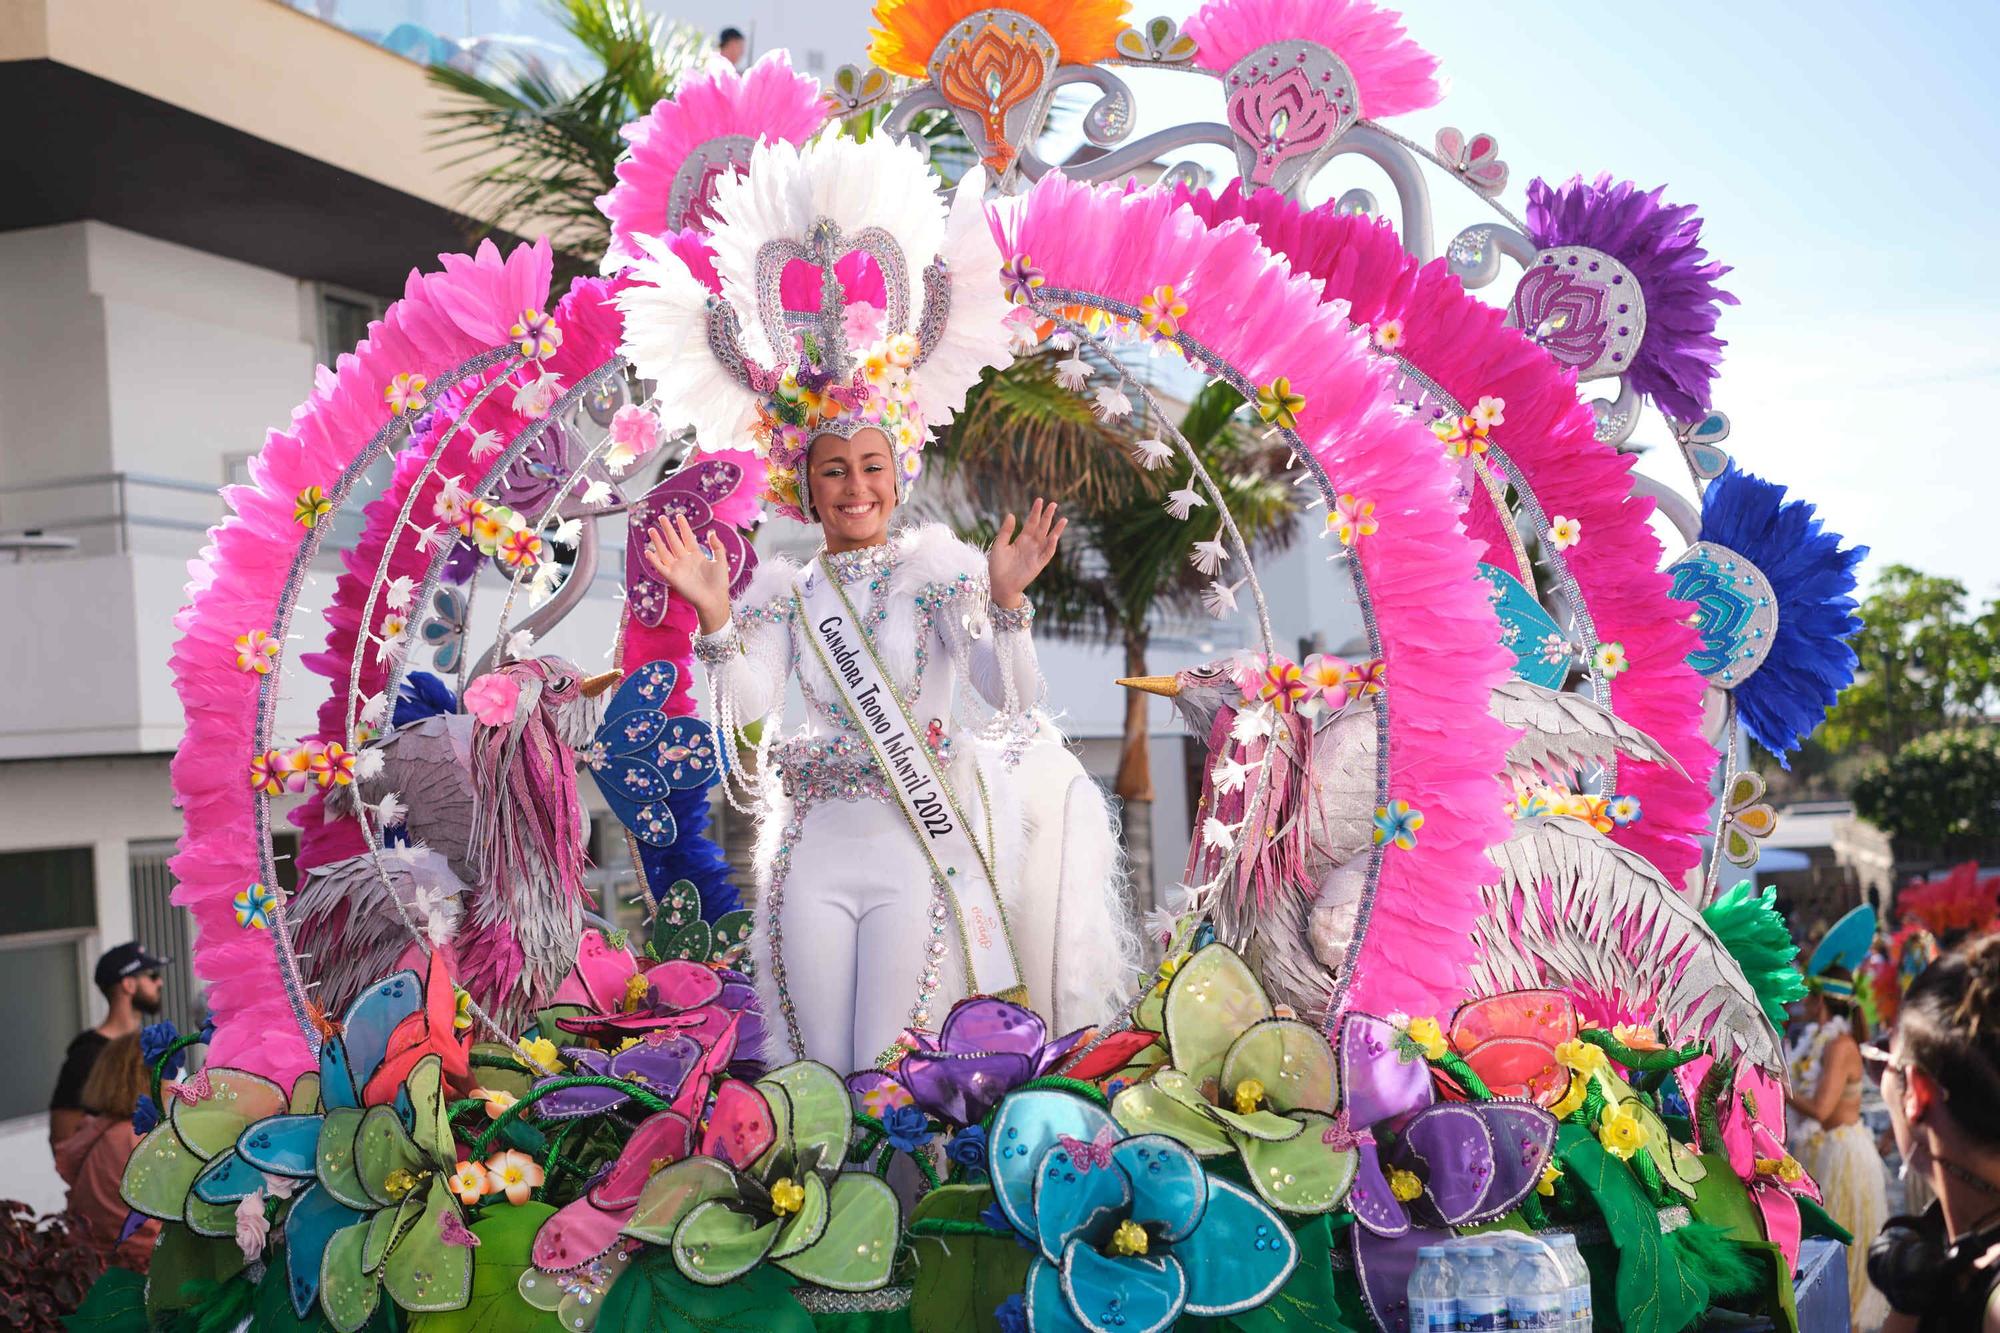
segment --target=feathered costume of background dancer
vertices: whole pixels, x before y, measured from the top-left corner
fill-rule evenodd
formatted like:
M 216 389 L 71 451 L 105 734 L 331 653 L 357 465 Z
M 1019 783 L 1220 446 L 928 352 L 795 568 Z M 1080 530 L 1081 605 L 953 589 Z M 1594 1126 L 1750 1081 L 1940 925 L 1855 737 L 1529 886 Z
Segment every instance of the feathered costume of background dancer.
M 750 436 L 769 463 L 769 499 L 785 516 L 822 527 L 824 547 L 805 565 L 769 558 L 731 608 L 728 562 L 682 522 L 661 521 L 650 535 L 649 563 L 701 616 L 697 647 L 724 735 L 765 719 L 755 767 L 740 775 L 761 804 L 755 956 L 768 1007 L 794 1054 L 855 1070 L 891 1061 L 967 993 L 1033 999 L 1063 1026 L 1106 1019 L 1134 970 L 1116 922 L 1116 840 L 1100 794 L 1036 709 L 1042 694 L 1025 591 L 1054 554 L 1066 520 L 1038 499 L 1022 520 L 1006 515 L 991 551 L 976 551 L 939 525 L 891 525 L 921 467 L 930 424 L 948 420 L 984 367 L 1008 361 L 1008 312 L 976 179 L 949 220 L 933 175 L 912 150 L 887 142 L 760 146 L 745 177 L 718 183 L 713 244 L 723 295 L 713 303 L 676 252 L 651 246 L 626 294 L 627 355 L 690 419 L 702 444 L 730 449 Z M 772 722 L 795 675 L 808 706 L 804 730 L 779 741 Z M 999 714 L 983 725 L 964 717 L 961 677 Z

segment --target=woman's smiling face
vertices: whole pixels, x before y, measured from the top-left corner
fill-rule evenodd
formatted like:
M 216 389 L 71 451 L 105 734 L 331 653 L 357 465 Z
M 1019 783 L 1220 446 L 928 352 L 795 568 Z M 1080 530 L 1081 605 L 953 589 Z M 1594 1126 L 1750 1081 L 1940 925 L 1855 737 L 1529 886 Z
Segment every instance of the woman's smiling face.
M 813 514 L 822 527 L 829 551 L 835 552 L 882 543 L 886 538 L 889 520 L 897 502 L 896 465 L 889 438 L 877 427 L 864 427 L 848 439 L 832 434 L 818 435 L 808 449 L 808 476 Z

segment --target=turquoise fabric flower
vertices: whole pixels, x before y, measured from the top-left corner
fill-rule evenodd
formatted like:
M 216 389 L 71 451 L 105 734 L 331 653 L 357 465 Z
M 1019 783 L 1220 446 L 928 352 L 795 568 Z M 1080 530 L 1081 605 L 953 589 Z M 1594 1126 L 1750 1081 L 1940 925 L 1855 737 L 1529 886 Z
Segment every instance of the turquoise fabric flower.
M 1103 1108 L 1064 1091 L 1039 1089 L 1013 1093 L 1002 1102 L 989 1133 L 989 1168 L 997 1200 L 1011 1225 L 1034 1240 L 1037 1251 L 1023 1296 L 1035 1333 L 1159 1333 L 1187 1315 L 1230 1316 L 1261 1306 L 1280 1290 L 1298 1262 L 1297 1244 L 1287 1226 L 1248 1190 L 1225 1179 L 1208 1177 L 1191 1151 L 1163 1135 L 1128 1136 Z

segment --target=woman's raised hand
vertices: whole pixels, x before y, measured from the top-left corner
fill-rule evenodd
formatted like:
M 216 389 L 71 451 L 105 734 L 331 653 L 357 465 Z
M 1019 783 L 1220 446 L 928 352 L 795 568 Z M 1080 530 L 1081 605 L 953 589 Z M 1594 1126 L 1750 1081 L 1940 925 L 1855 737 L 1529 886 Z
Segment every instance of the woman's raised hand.
M 648 544 L 644 553 L 647 563 L 669 588 L 696 609 L 702 633 L 714 633 L 728 623 L 730 616 L 729 594 L 730 572 L 718 538 L 711 533 L 706 549 L 699 541 L 683 515 L 661 516 L 648 532 Z
M 1067 519 L 1058 517 L 1056 504 L 1037 498 L 1017 533 L 1015 516 L 1011 513 L 1005 516 L 989 554 L 989 577 L 993 601 L 999 606 L 1010 609 L 1019 606 L 1026 589 L 1054 557 L 1059 539 L 1067 524 Z

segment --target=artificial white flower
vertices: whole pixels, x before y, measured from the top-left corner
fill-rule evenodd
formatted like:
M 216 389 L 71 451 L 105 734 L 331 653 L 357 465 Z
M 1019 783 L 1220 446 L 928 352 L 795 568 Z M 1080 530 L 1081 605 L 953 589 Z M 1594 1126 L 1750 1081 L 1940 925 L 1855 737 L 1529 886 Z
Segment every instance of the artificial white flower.
M 1051 346 L 1057 350 L 1066 351 L 1074 350 L 1079 344 L 1075 333 L 1065 329 L 1054 332 L 1049 340 Z
M 1131 447 L 1130 451 L 1135 461 L 1147 471 L 1155 470 L 1171 461 L 1174 456 L 1173 448 L 1158 438 L 1147 438 L 1136 441 Z
M 512 400 L 512 410 L 521 415 L 533 418 L 540 417 L 548 412 L 561 391 L 561 376 L 545 371 L 517 389 Z
M 403 824 L 408 812 L 408 806 L 397 793 L 391 792 L 372 807 L 378 819 L 379 824 L 384 828 L 394 828 Z
M 549 534 L 551 541 L 567 545 L 577 545 L 583 526 L 582 519 L 573 517 L 560 522 Z
M 433 502 L 433 514 L 442 524 L 455 527 L 465 521 L 467 507 L 473 497 L 464 489 L 461 475 L 452 475 L 445 478 Z M 425 531 L 435 531 L 434 527 Z
M 415 586 L 415 580 L 406 574 L 393 579 L 385 586 L 384 597 L 385 603 L 389 608 L 397 610 L 407 610 L 411 602 Z
M 358 715 L 360 720 L 371 725 L 382 723 L 387 711 L 386 696 L 380 692 L 367 697 L 361 705 Z
M 603 504 L 611 498 L 612 488 L 609 484 L 601 479 L 591 478 L 580 482 L 581 489 L 580 500 L 587 506 L 595 506 Z
M 470 449 L 470 458 L 475 461 L 481 461 L 500 450 L 503 445 L 498 430 L 488 429 L 475 433 Z
M 420 553 L 428 553 L 432 550 L 433 546 L 441 543 L 440 529 L 439 525 L 434 524 L 417 530 L 416 534 L 417 548 Z
M 1056 380 L 1062 388 L 1072 391 L 1080 391 L 1088 381 L 1090 370 L 1089 364 L 1080 357 L 1073 356 L 1057 363 L 1054 369 Z
M 534 633 L 527 629 L 519 629 L 510 634 L 507 641 L 507 653 L 510 658 L 523 661 L 532 650 L 536 640 Z
M 617 442 L 609 446 L 601 457 L 602 464 L 613 476 L 620 476 L 637 461 L 638 455 L 634 447 L 622 442 Z
M 1247 707 L 1239 711 L 1231 729 L 1232 741 L 1246 745 L 1271 735 L 1273 730 L 1272 710 L 1267 706 L 1260 704 L 1253 707 Z
M 1150 909 L 1143 918 L 1142 929 L 1147 936 L 1158 941 L 1163 945 L 1169 941 L 1180 920 L 1180 913 L 1172 908 L 1163 906 Z
M 1208 502 L 1197 490 L 1190 486 L 1172 491 L 1164 505 L 1173 518 L 1184 521 L 1189 517 L 1192 508 L 1206 506 Z
M 379 747 L 365 746 L 357 751 L 354 756 L 353 775 L 356 781 L 368 781 L 380 775 L 385 765 L 385 755 Z
M 1250 770 L 1247 765 L 1233 758 L 1225 758 L 1216 765 L 1212 771 L 1215 792 L 1219 794 L 1228 795 L 1244 788 Z
M 1205 576 L 1213 576 L 1221 564 L 1229 558 L 1227 550 L 1220 539 L 1212 539 L 1195 543 L 1191 557 L 1191 562 L 1198 571 Z
M 1128 397 L 1116 386 L 1106 385 L 1098 388 L 1095 393 L 1094 410 L 1101 420 L 1109 421 L 1121 419 L 1131 414 L 1132 405 Z
M 1226 851 L 1234 846 L 1235 828 L 1212 816 L 1207 818 L 1203 826 L 1203 840 L 1206 847 Z
M 1219 581 L 1211 582 L 1202 594 L 1202 602 L 1205 609 L 1215 618 L 1225 618 L 1238 610 L 1234 592 L 1244 584 L 1240 579 L 1236 584 L 1225 584 Z

